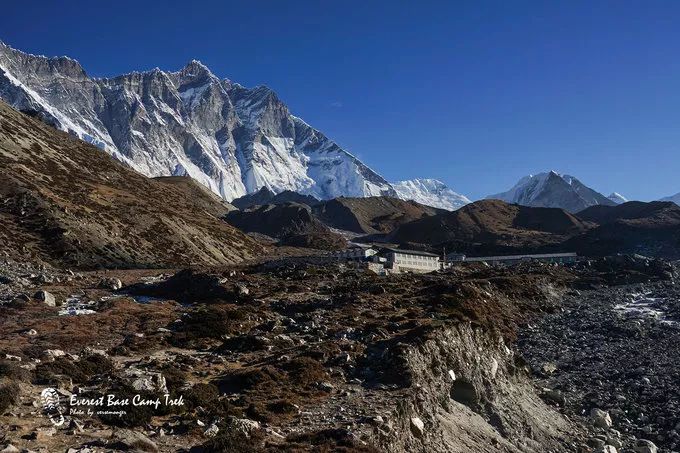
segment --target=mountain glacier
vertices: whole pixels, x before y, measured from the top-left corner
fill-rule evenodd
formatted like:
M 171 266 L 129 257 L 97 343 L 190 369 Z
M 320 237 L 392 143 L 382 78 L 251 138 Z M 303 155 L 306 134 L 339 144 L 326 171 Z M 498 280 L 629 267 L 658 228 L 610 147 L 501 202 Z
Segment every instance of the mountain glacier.
M 550 207 L 561 208 L 574 213 L 593 205 L 606 205 L 611 206 L 616 203 L 585 185 L 576 178 L 568 175 L 562 175 L 553 171 L 522 177 L 518 183 L 508 191 L 486 197 L 488 199 L 499 199 L 511 203 L 536 207 Z
M 0 42 L 0 97 L 17 109 L 39 117 L 48 123 L 93 144 L 146 176 L 188 175 L 229 201 L 264 187 L 276 192 L 291 190 L 323 199 L 345 196 L 359 197 L 385 195 L 396 196 L 396 192 L 387 181 L 323 134 L 292 114 L 272 90 L 264 86 L 249 89 L 225 79 L 220 79 L 199 61 L 192 61 L 175 73 L 157 69 L 101 79 L 89 77 L 78 62 L 67 57 L 48 58 L 18 51 Z
M 434 179 L 414 179 L 405 181 L 393 182 L 392 186 L 397 193 L 398 197 L 405 200 L 412 200 L 425 205 L 450 210 L 456 210 L 472 201 L 463 195 L 457 193 L 448 187 L 441 181 Z

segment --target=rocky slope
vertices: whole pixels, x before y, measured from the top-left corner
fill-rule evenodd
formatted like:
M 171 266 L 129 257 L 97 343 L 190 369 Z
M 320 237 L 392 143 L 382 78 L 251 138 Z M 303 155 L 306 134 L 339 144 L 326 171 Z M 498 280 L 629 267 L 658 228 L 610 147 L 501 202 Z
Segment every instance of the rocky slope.
M 621 451 L 645 452 L 671 452 L 680 449 L 680 439 L 677 415 L 680 408 L 677 377 L 680 372 L 680 352 L 676 346 L 680 338 L 680 296 L 677 286 L 671 281 L 655 283 L 640 283 L 612 288 L 570 291 L 562 302 L 562 308 L 520 332 L 519 348 L 544 389 L 544 398 L 590 428 L 589 444 L 594 452 L 608 444 Z
M 327 225 L 337 229 L 363 234 L 382 233 L 389 233 L 399 226 L 405 223 L 442 212 L 441 210 L 412 201 L 406 201 L 392 197 L 349 198 L 341 197 L 335 199 L 324 201 L 313 206 L 313 211 L 316 216 Z
M 508 204 L 498 200 L 482 200 L 465 206 L 457 211 L 444 213 L 403 224 L 386 238 L 390 241 L 405 244 L 409 243 L 424 244 L 439 250 L 444 246 L 450 251 L 456 250 L 469 253 L 509 254 L 515 252 L 526 252 L 559 247 L 562 242 L 569 238 L 580 234 L 594 226 L 561 209 L 555 208 L 539 208 Z
M 611 207 L 603 206 L 593 206 L 577 214 L 579 217 L 600 224 L 600 226 L 580 236 L 573 238 L 567 243 L 567 247 L 577 250 L 582 253 L 590 255 L 605 255 L 619 253 L 637 253 L 648 256 L 654 256 L 675 259 L 680 258 L 680 206 L 671 202 L 628 202 L 620 205 Z
M 8 257 L 39 259 L 49 263 L 80 267 L 146 267 L 186 265 L 194 263 L 213 264 L 233 263 L 263 252 L 260 245 L 223 221 L 221 217 L 234 208 L 187 178 L 150 179 L 135 172 L 94 147 L 18 112 L 0 101 L 0 251 Z
M 297 246 L 332 250 L 346 247 L 346 242 L 342 236 L 332 231 L 314 216 L 309 206 L 296 203 L 289 202 L 285 203 L 263 205 L 241 211 L 232 211 L 225 216 L 226 221 L 242 231 L 258 233 L 279 239 L 283 245 Z
M 396 192 L 398 197 L 405 200 L 412 200 L 424 205 L 450 210 L 455 210 L 471 202 L 468 198 L 463 195 L 456 193 L 442 182 L 434 179 L 415 179 L 403 181 L 395 182 L 392 185 Z
M 384 179 L 320 132 L 293 115 L 273 91 L 264 86 L 248 89 L 230 81 L 219 79 L 198 61 L 193 61 L 177 72 L 168 72 L 157 69 L 105 79 L 90 78 L 78 62 L 67 57 L 51 58 L 23 53 L 0 42 L 0 98 L 19 110 L 26 111 L 57 127 L 97 146 L 146 176 L 188 175 L 229 201 L 266 186 L 276 192 L 288 189 L 326 199 L 341 196 L 395 195 L 394 189 Z
M 610 205 L 617 204 L 603 195 L 586 186 L 573 176 L 562 175 L 550 170 L 550 172 L 527 176 L 523 178 L 512 188 L 506 192 L 488 196 L 487 199 L 496 199 L 527 206 L 560 208 L 570 212 L 575 213 L 593 205 Z

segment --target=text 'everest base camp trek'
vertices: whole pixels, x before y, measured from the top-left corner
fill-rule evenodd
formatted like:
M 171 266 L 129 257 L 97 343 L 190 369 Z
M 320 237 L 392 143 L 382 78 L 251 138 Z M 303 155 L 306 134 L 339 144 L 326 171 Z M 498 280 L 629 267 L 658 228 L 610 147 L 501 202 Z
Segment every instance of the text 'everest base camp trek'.
M 524 177 L 509 190 L 474 202 L 433 178 L 390 182 L 291 112 L 270 88 L 248 88 L 217 76 L 195 59 L 175 73 L 158 69 L 94 79 L 73 58 L 32 55 L 0 44 L 0 452 L 41 451 L 85 452 L 110 451 L 255 452 L 275 451 L 412 452 L 670 452 L 680 450 L 680 347 L 680 288 L 676 285 L 680 252 L 680 195 L 653 202 L 629 201 L 617 191 L 606 197 L 574 177 L 552 171 Z

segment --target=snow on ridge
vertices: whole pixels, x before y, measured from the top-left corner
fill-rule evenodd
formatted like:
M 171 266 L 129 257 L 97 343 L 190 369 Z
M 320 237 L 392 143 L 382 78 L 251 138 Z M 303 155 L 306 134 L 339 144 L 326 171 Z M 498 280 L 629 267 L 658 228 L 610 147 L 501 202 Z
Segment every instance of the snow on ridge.
M 607 198 L 613 202 L 617 204 L 621 204 L 626 202 L 629 201 L 627 198 L 617 192 L 612 192 Z
M 97 144 L 106 152 L 147 176 L 163 176 L 181 172 L 187 174 L 228 200 L 256 191 L 265 185 L 276 191 L 295 190 L 318 197 L 394 195 L 394 190 L 386 180 L 323 134 L 290 114 L 275 92 L 263 85 L 249 89 L 228 80 L 220 80 L 201 62 L 193 60 L 177 72 L 166 72 L 156 68 L 150 71 L 130 73 L 108 78 L 90 78 L 80 67 L 41 64 L 49 57 L 33 56 L 24 59 L 23 54 L 3 45 L 0 49 L 0 60 L 10 65 L 0 76 L 0 97 L 20 110 L 31 109 L 43 114 L 55 127 L 72 132 L 81 138 Z M 53 84 L 62 69 L 77 70 L 78 83 Z
M 463 195 L 457 193 L 440 181 L 435 179 L 422 178 L 395 182 L 391 183 L 396 192 L 398 197 L 405 200 L 412 200 L 425 205 L 450 210 L 456 210 L 472 201 Z

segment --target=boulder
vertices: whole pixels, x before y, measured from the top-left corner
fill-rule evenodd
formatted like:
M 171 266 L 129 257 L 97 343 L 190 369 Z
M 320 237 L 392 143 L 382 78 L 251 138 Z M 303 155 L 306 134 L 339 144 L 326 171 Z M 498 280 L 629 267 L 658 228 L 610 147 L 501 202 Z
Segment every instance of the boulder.
M 122 429 L 114 432 L 112 438 L 115 446 L 123 449 L 137 451 L 157 453 L 159 449 L 157 445 L 143 434 L 138 432 L 127 429 Z
M 47 291 L 43 290 L 40 290 L 35 294 L 34 298 L 43 302 L 48 306 L 52 307 L 56 307 L 56 300 L 54 295 Z
M 410 420 L 410 427 L 411 431 L 415 437 L 421 438 L 423 437 L 425 433 L 425 429 L 424 422 L 418 417 L 412 417 Z
M 657 453 L 658 449 L 655 444 L 648 440 L 642 439 L 638 439 L 634 445 L 633 450 L 637 453 Z
M 252 432 L 260 429 L 260 425 L 259 422 L 252 420 L 233 417 L 230 417 L 228 421 L 229 429 L 235 431 L 239 432 L 249 438 Z
M 120 290 L 123 286 L 121 280 L 117 278 L 113 277 L 108 277 L 100 280 L 98 287 L 104 289 L 108 289 L 114 291 Z
M 590 417 L 592 422 L 595 427 L 604 428 L 610 428 L 612 425 L 612 420 L 609 413 L 597 408 L 593 408 L 590 413 Z
M 20 453 L 20 451 L 18 448 L 11 444 L 7 444 L 1 451 L 0 449 L 0 453 Z

